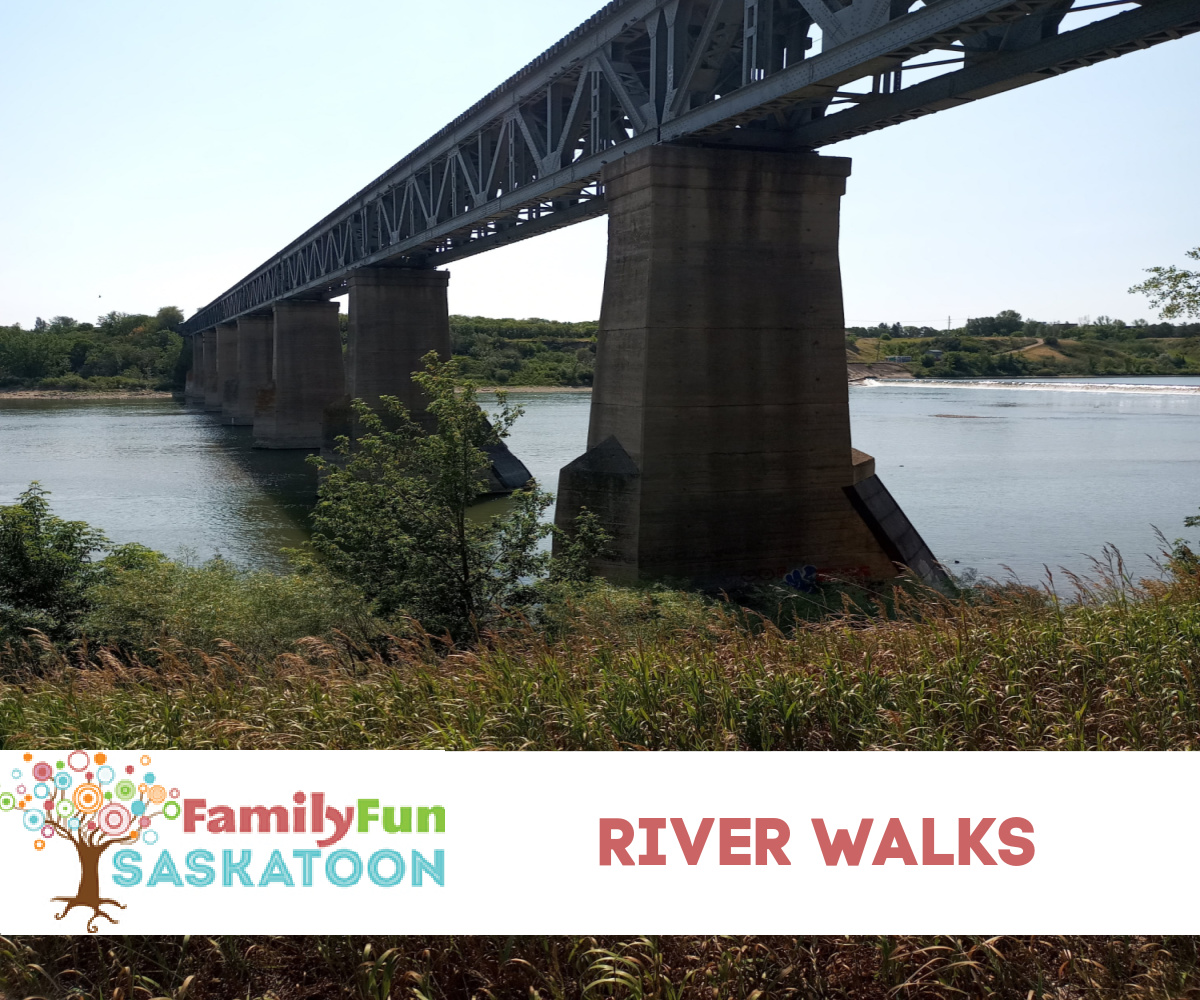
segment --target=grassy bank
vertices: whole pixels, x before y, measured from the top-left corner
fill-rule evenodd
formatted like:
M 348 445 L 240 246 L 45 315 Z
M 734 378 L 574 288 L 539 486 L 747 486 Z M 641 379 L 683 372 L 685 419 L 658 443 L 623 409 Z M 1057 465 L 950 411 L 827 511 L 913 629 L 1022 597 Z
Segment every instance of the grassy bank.
M 593 383 L 598 322 L 567 323 L 538 319 L 499 319 L 455 315 L 450 318 L 452 350 L 461 363 L 464 374 L 479 385 L 496 386 L 587 387 Z
M 861 338 L 848 347 L 847 356 L 850 362 L 868 362 L 892 356 L 909 356 L 914 360 L 904 365 L 919 377 L 935 378 L 1089 376 L 1118 376 L 1185 377 L 1200 374 L 1200 338 L 1164 340 L 1144 339 L 1126 343 L 1053 338 L 1041 339 L 1015 337 L 978 338 L 953 336 L 910 339 L 906 338 L 883 341 L 873 338 Z M 928 352 L 941 351 L 940 357 Z
M 124 938 L 116 940 L 50 938 L 0 939 L 0 985 L 16 997 L 134 998 L 286 1000 L 517 1000 L 620 998 L 624 1000 L 808 1000 L 981 997 L 1009 1000 L 1041 1000 L 1048 997 L 1076 1000 L 1163 1000 L 1196 996 L 1200 986 L 1200 938 L 1090 938 L 1057 936 L 1028 938 L 914 937 L 862 938 L 836 937 L 488 938 Z
M 1011 309 L 996 316 L 969 319 L 964 327 L 945 331 L 899 325 L 847 329 L 847 355 L 850 362 L 882 360 L 889 356 L 908 356 L 913 359 L 905 365 L 919 377 L 940 378 L 1082 376 L 1187 376 L 1200 374 L 1200 324 L 1147 323 L 1140 320 L 1131 325 L 1105 316 L 1081 320 L 1079 324 L 1049 323 L 1023 318 Z
M 765 617 L 691 594 L 600 587 L 560 605 L 543 607 L 535 624 L 513 619 L 468 649 L 422 634 L 365 642 L 338 636 L 299 639 L 282 655 L 257 655 L 216 639 L 201 650 L 168 636 L 141 652 L 83 647 L 69 652 L 37 638 L 9 643 L 0 654 L 0 747 L 231 748 L 349 749 L 353 748 L 753 750 L 1200 749 L 1200 581 L 1186 578 L 1141 589 L 1095 593 L 1073 604 L 1050 600 L 1034 591 L 1008 590 L 953 601 L 934 594 L 906 595 L 810 621 L 792 621 L 788 607 Z

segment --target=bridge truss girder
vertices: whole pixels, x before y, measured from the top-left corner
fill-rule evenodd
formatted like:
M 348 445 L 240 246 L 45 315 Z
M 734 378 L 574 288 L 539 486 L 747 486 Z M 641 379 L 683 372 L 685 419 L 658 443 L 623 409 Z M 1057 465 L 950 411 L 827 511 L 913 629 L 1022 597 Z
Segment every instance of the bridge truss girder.
M 369 266 L 433 267 L 603 214 L 606 208 L 599 174 L 607 161 L 662 141 L 759 149 L 813 149 L 1200 30 L 1200 0 L 1154 0 L 1072 31 L 1060 31 L 1072 0 L 815 0 L 616 0 L 188 321 L 185 332 L 194 333 L 267 308 L 280 299 L 337 296 L 352 270 Z M 961 67 L 906 86 L 905 73 L 931 64 Z M 924 58 L 945 51 L 951 58 Z

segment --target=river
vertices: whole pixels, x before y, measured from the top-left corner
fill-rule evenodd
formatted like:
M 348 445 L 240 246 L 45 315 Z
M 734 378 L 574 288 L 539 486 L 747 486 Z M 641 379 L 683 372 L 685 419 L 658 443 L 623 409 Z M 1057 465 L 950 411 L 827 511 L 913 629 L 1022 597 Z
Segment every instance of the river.
M 855 446 L 876 456 L 878 472 L 938 556 L 956 571 L 1004 579 L 1010 569 L 1028 583 L 1041 579 L 1044 565 L 1085 573 L 1106 542 L 1118 546 L 1136 573 L 1153 573 L 1154 525 L 1171 538 L 1184 534 L 1183 518 L 1200 510 L 1200 377 L 1161 381 L 1108 378 L 1022 382 L 878 383 L 850 388 Z M 56 513 L 100 526 L 115 542 L 137 541 L 168 553 L 203 559 L 218 554 L 250 566 L 281 567 L 280 549 L 302 543 L 306 517 L 315 495 L 316 477 L 300 453 L 254 451 L 247 429 L 228 428 L 171 400 L 38 400 L 0 396 L 0 502 L 8 502 L 33 479 L 51 491 Z M 559 469 L 584 449 L 590 400 L 586 393 L 511 393 L 527 411 L 512 433 L 511 446 L 543 484 L 553 490 Z

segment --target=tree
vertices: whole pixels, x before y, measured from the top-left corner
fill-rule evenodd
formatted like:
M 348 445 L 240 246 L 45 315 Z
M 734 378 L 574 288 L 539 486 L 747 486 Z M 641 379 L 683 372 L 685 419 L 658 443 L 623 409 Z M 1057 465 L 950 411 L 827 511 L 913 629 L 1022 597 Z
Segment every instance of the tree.
M 1022 329 L 1024 321 L 1020 313 L 1013 310 L 1004 310 L 994 316 L 973 318 L 967 320 L 966 331 L 969 335 L 982 337 L 1001 336 L 1011 336 Z
M 1145 294 L 1149 299 L 1152 307 L 1160 310 L 1159 316 L 1164 320 L 1190 316 L 1200 317 L 1200 271 L 1189 271 L 1172 266 L 1160 267 L 1146 269 L 1152 277 L 1128 290 L 1132 294 Z M 1187 252 L 1187 256 L 1194 260 L 1200 260 L 1200 246 Z
M 500 394 L 498 412 L 490 419 L 478 404 L 474 387 L 461 376 L 457 361 L 442 362 L 432 352 L 414 379 L 428 397 L 429 428 L 417 421 L 396 398 L 383 397 L 377 412 L 358 399 L 352 403 L 358 427 L 357 439 L 339 438 L 334 462 L 314 457 L 322 477 L 313 523 L 312 550 L 337 574 L 358 585 L 387 617 L 401 612 L 416 618 L 427 629 L 460 637 L 485 624 L 500 609 L 533 601 L 535 582 L 546 574 L 551 557 L 538 546 L 554 530 L 541 519 L 553 499 L 534 485 L 513 494 L 506 507 L 491 515 L 486 506 L 471 510 L 486 493 L 490 463 L 486 449 L 501 442 L 521 413 Z M 595 553 L 596 534 L 589 525 L 563 543 Z M 576 568 L 583 558 L 575 549 L 566 564 Z
M 48 492 L 34 482 L 19 496 L 16 505 L 0 506 L 0 635 L 34 627 L 58 639 L 70 635 L 78 618 L 86 611 L 88 604 L 87 591 L 103 571 L 93 557 L 109 543 L 103 533 L 80 521 L 66 521 L 52 514 L 47 500 Z
M 138 842 L 153 845 L 159 837 L 153 828 L 155 819 L 176 820 L 180 814 L 179 789 L 167 789 L 152 771 L 140 771 L 134 764 L 126 764 L 119 773 L 107 754 L 74 750 L 52 764 L 45 758 L 35 762 L 33 753 L 24 754 L 24 766 L 11 771 L 15 789 L 0 791 L 0 813 L 19 813 L 24 828 L 35 835 L 32 847 L 41 853 L 57 839 L 73 845 L 81 873 L 76 895 L 54 897 L 52 901 L 67 904 L 55 918 L 62 921 L 75 907 L 92 910 L 86 926 L 89 933 L 98 933 L 97 919 L 102 917 L 114 925 L 119 922 L 103 909 L 107 906 L 125 909 L 124 904 L 101 895 L 99 864 L 104 854 L 113 846 Z M 138 759 L 141 769 L 150 767 L 151 757 L 142 754 Z

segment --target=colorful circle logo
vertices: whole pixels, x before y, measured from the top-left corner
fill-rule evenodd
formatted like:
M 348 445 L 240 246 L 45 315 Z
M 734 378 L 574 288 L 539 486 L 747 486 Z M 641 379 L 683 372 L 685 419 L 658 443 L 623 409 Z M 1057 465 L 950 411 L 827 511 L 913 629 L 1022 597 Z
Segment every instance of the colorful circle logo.
M 161 785 L 154 785 L 149 789 L 148 796 L 150 802 L 154 804 L 161 804 L 167 800 L 167 790 Z
M 127 779 L 123 779 L 115 785 L 115 797 L 123 801 L 128 801 L 134 798 L 137 794 L 137 789 L 134 783 Z
M 90 764 L 90 757 L 86 752 L 80 751 L 74 751 L 68 755 L 67 762 L 69 767 L 76 772 L 84 772 Z
M 38 781 L 42 782 L 50 780 L 53 776 L 54 770 L 48 763 L 40 762 L 33 766 L 33 777 Z
M 10 792 L 4 792 L 0 794 L 0 811 L 7 812 L 15 809 L 17 802 L 16 796 Z
M 45 824 L 45 814 L 43 810 L 39 809 L 29 809 L 24 814 L 22 820 L 24 827 L 31 832 L 39 832 Z
M 99 784 L 104 785 L 111 784 L 115 779 L 115 770 L 110 766 L 101 766 L 96 773 L 96 777 Z
M 69 818 L 75 813 L 75 807 L 72 802 L 64 799 L 59 801 L 55 807 L 55 813 L 62 818 Z
M 73 783 L 73 779 L 70 774 L 65 771 L 61 771 L 56 776 L 54 780 L 55 785 L 59 788 L 65 790 L 71 787 Z
M 74 806 L 80 813 L 90 813 L 98 811 L 104 805 L 104 799 L 102 791 L 97 785 L 85 784 L 76 788 L 73 797 Z
M 113 802 L 107 805 L 99 812 L 98 817 L 99 828 L 105 833 L 115 837 L 127 832 L 132 822 L 132 816 L 130 812 L 123 804 Z

